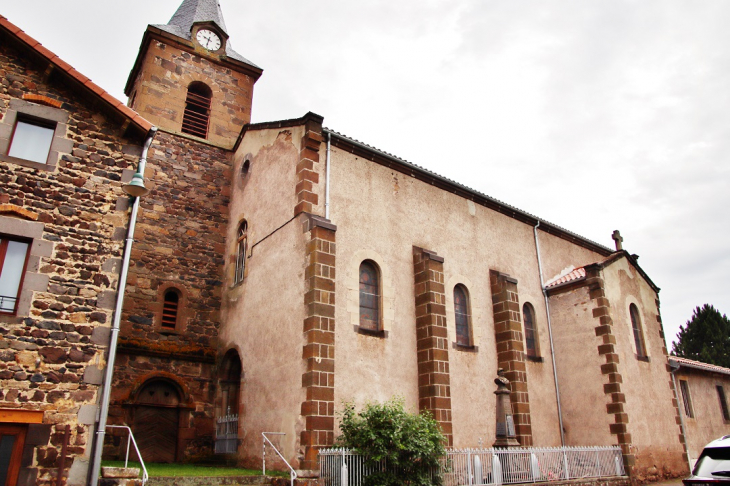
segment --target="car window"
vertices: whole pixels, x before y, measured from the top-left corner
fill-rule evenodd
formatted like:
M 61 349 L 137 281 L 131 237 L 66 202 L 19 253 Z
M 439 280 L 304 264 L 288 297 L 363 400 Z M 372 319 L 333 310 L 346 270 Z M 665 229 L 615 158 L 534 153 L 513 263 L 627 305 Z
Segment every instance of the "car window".
M 703 451 L 694 469 L 693 475 L 703 477 L 730 477 L 730 448 L 706 448 Z

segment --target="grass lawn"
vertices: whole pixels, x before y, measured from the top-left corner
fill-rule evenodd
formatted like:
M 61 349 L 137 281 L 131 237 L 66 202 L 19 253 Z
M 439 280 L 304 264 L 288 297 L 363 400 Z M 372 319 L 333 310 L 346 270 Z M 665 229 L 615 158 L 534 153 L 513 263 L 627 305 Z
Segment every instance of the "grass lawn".
M 261 475 L 263 471 L 249 469 L 230 467 L 225 467 L 191 464 L 146 463 L 145 464 L 150 477 L 209 477 L 232 476 L 250 476 Z M 120 467 L 124 467 L 124 461 L 103 461 L 102 466 Z M 289 477 L 288 472 L 270 471 L 267 468 L 267 475 L 276 476 Z M 141 468 L 139 463 L 130 460 L 127 467 L 136 467 Z

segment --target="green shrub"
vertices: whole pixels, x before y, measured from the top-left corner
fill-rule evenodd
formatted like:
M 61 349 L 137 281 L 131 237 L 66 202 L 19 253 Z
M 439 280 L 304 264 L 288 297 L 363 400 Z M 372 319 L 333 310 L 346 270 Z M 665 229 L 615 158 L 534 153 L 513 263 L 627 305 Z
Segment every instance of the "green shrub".
M 383 404 L 369 403 L 361 412 L 356 413 L 353 403 L 345 403 L 340 426 L 342 434 L 337 441 L 338 446 L 352 449 L 365 457 L 368 465 L 374 465 L 385 459 L 387 466 L 386 471 L 373 474 L 364 479 L 364 486 L 398 486 L 402 485 L 425 486 L 439 486 L 443 483 L 439 471 L 439 458 L 445 454 L 444 444 L 445 440 L 438 424 L 427 411 L 417 414 L 406 412 L 403 398 L 394 398 Z

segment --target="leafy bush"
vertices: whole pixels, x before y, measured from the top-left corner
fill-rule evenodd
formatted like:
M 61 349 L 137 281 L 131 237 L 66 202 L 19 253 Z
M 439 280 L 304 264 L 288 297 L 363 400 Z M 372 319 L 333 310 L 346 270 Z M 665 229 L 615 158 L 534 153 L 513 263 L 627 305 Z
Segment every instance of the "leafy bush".
M 354 405 L 350 403 L 345 404 L 340 427 L 342 434 L 338 439 L 338 446 L 352 449 L 366 458 L 366 462 L 370 467 L 385 459 L 387 466 L 387 471 L 374 473 L 364 479 L 364 486 L 398 486 L 402 485 L 425 486 L 438 486 L 443 483 L 439 471 L 439 458 L 445 454 L 444 444 L 445 440 L 438 424 L 428 412 L 417 414 L 406 412 L 403 398 L 394 398 L 383 404 L 369 403 L 360 413 L 356 413 Z

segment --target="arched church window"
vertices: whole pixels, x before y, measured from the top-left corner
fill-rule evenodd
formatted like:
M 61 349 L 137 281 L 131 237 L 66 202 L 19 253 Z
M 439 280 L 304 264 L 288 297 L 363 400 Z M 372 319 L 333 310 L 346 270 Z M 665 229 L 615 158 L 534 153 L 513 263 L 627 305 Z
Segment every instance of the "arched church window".
M 238 283 L 243 281 L 245 274 L 246 255 L 247 251 L 248 226 L 245 220 L 240 223 L 237 240 L 237 252 L 234 283 Z
M 629 308 L 636 351 L 637 357 L 647 357 L 641 326 L 641 322 L 638 309 L 635 304 L 631 304 Z
M 176 289 L 170 288 L 165 292 L 164 296 L 163 309 L 161 321 L 161 327 L 168 329 L 175 329 L 177 325 L 180 295 Z
M 212 95 L 212 91 L 205 83 L 195 81 L 189 85 L 186 99 L 181 132 L 197 136 L 203 138 L 207 138 L 209 123 L 210 111 Z
M 523 306 L 523 320 L 525 336 L 525 352 L 528 357 L 539 357 L 539 345 L 537 331 L 535 323 L 535 315 L 534 310 L 531 304 L 525 303 Z
M 468 292 L 464 286 L 459 284 L 454 287 L 454 308 L 455 316 L 456 338 L 456 344 L 464 346 L 471 346 L 472 342 L 471 337 L 471 327 L 468 296 Z
M 375 263 L 369 260 L 366 260 L 361 263 L 359 271 L 359 286 L 360 328 L 367 331 L 380 331 L 380 280 L 378 268 Z

